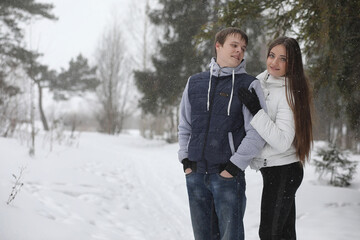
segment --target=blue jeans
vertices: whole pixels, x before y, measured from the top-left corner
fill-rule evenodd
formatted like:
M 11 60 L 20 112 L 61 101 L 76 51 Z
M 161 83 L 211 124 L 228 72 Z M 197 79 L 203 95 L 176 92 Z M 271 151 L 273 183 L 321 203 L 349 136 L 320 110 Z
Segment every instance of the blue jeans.
M 191 217 L 192 224 L 194 235 L 196 240 L 244 240 L 244 232 L 243 219 L 246 203 L 245 188 L 246 188 L 244 172 L 239 171 L 238 176 L 231 178 L 225 178 L 216 173 L 212 174 L 206 174 L 194 172 L 186 175 L 187 190 L 188 192 Z

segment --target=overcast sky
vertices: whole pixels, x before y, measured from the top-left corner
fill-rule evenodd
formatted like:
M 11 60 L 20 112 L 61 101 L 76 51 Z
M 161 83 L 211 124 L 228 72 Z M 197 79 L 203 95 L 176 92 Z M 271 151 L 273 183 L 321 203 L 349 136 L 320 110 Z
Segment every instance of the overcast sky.
M 33 20 L 26 28 L 26 41 L 29 47 L 33 50 L 37 50 L 45 55 L 40 60 L 54 69 L 59 70 L 62 68 L 67 68 L 70 59 L 75 57 L 80 53 L 91 60 L 100 37 L 105 26 L 111 22 L 111 15 L 114 11 L 119 15 L 125 16 L 129 0 L 40 0 L 39 2 L 53 3 L 55 6 L 52 12 L 59 18 L 57 21 L 45 20 Z

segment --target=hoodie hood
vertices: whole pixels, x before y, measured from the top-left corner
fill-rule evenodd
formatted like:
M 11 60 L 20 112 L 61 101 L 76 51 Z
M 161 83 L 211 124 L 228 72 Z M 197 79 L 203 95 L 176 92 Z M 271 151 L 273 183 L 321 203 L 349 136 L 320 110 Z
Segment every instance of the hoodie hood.
M 210 62 L 209 66 L 211 70 L 211 75 L 213 75 L 217 77 L 233 75 L 233 71 L 235 75 L 236 74 L 246 73 L 245 67 L 246 69 L 246 63 L 244 58 L 241 63 L 237 67 L 233 68 L 227 67 L 220 67 L 216 61 L 216 58 L 213 57 Z
M 246 64 L 244 58 L 241 62 L 236 68 L 224 67 L 223 68 L 218 65 L 216 61 L 216 58 L 212 58 L 210 64 L 209 63 L 210 71 L 210 76 L 208 89 L 207 102 L 207 111 L 209 111 L 210 103 L 210 97 L 211 83 L 212 77 L 213 75 L 217 77 L 226 76 L 232 75 L 232 85 L 231 94 L 229 100 L 228 107 L 227 111 L 229 117 L 230 114 L 230 110 L 233 97 L 234 84 L 235 78 L 235 74 L 247 73 L 246 72 L 245 68 Z

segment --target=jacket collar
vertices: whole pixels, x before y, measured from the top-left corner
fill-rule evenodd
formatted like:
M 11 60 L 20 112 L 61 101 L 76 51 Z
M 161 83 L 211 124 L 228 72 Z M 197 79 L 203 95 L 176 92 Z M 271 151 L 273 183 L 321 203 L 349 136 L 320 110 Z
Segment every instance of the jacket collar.
M 258 75 L 257 77 L 260 81 L 262 85 L 269 85 L 281 87 L 285 86 L 286 78 L 287 77 L 275 77 L 269 74 L 267 70 L 265 70 L 265 71 Z

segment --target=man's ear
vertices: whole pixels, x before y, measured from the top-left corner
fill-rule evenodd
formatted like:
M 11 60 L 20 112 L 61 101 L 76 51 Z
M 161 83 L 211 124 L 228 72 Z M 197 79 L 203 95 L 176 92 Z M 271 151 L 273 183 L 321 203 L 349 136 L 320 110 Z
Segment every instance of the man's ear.
M 215 45 L 216 50 L 217 50 L 221 47 L 223 46 L 218 42 L 216 42 Z

